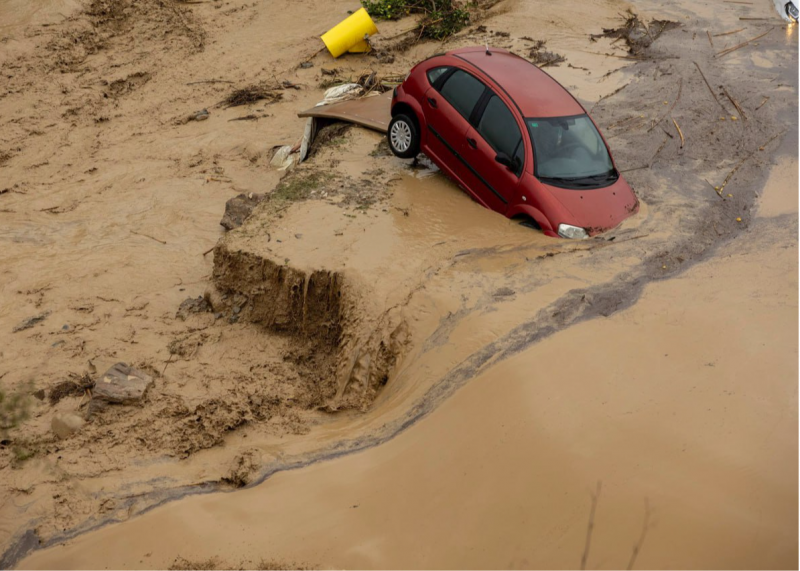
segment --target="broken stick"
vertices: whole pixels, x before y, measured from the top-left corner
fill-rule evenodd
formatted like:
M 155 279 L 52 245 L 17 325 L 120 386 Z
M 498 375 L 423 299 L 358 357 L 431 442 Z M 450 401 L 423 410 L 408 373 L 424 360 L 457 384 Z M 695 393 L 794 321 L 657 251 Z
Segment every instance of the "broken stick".
M 167 244 L 167 242 L 154 237 L 149 235 L 130 230 L 130 233 L 144 237 L 145 237 L 158 242 L 165 245 Z
M 723 93 L 730 101 L 739 113 L 742 118 L 746 121 L 748 119 L 744 111 L 735 99 L 728 93 L 727 89 L 723 85 L 722 89 Z
M 772 27 L 768 31 L 756 37 L 746 41 L 742 43 L 727 49 L 715 54 L 714 58 L 722 57 L 732 52 L 747 46 L 753 42 L 758 40 L 769 34 L 773 29 Z
M 712 96 L 715 100 L 718 103 L 727 116 L 727 111 L 719 100 L 717 96 L 714 92 L 705 76 L 697 62 L 693 62 L 701 76 L 707 87 Z
M 674 118 L 672 118 L 672 121 L 680 137 L 681 142 L 680 146 L 681 150 L 684 147 L 685 143 L 685 138 L 678 124 Z

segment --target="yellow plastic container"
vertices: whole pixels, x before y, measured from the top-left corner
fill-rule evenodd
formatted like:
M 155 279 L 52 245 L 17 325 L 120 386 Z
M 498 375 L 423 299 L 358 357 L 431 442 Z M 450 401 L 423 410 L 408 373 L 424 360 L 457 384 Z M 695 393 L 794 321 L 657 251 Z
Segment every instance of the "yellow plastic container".
M 352 50 L 359 53 L 369 51 L 369 47 L 365 39 L 379 31 L 365 9 L 361 8 L 336 26 L 320 37 L 333 57 L 337 58 L 346 52 Z

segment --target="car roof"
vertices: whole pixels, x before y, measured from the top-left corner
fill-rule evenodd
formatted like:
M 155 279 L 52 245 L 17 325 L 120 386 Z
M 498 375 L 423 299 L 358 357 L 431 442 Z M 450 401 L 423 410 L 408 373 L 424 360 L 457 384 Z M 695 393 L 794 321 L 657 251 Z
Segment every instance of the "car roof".
M 487 55 L 487 47 L 470 47 L 450 51 L 445 55 L 455 57 L 470 64 L 484 73 L 503 89 L 510 98 L 514 100 L 523 116 L 541 118 L 579 115 L 587 113 L 571 94 L 553 78 L 533 64 L 519 56 L 502 49 L 490 48 L 491 56 Z

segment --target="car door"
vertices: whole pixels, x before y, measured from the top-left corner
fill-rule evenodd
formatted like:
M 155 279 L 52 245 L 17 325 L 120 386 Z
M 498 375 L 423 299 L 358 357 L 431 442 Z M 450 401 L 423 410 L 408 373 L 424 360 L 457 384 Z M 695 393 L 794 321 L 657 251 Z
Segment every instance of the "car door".
M 524 167 L 525 147 L 521 129 L 515 115 L 498 95 L 489 91 L 479 107 L 473 120 L 473 125 L 467 131 L 464 144 L 460 152 L 466 162 L 470 166 L 482 192 L 484 201 L 494 210 L 504 213 L 515 197 Z
M 437 77 L 433 84 L 426 92 L 423 107 L 429 132 L 428 145 L 433 161 L 463 186 L 467 185 L 469 171 L 459 153 L 470 125 L 469 120 L 486 89 L 485 85 L 474 76 L 459 68 L 450 68 L 447 72 Z

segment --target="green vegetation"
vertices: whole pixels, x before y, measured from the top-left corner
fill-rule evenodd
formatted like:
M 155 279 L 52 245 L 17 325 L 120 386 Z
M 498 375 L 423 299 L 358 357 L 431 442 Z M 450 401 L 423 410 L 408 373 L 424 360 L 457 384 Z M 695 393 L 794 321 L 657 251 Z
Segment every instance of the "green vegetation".
M 10 393 L 0 389 L 0 440 L 4 440 L 4 445 L 9 442 L 9 432 L 27 419 L 29 415 L 29 391 L 24 390 L 20 392 Z M 27 446 L 27 442 L 19 439 L 10 439 L 13 463 L 12 461 L 12 466 L 16 467 L 26 460 L 34 456 L 36 453 Z
M 293 173 L 283 179 L 271 194 L 271 200 L 276 200 L 289 202 L 302 200 L 306 199 L 310 196 L 312 191 L 318 189 L 322 183 L 322 178 L 320 174 L 316 172 L 308 172 L 310 173 L 296 174 Z
M 424 16 L 417 29 L 422 37 L 437 40 L 442 40 L 456 33 L 468 25 L 471 19 L 471 13 L 469 7 L 474 7 L 474 3 L 469 6 L 456 0 L 362 0 L 362 4 L 369 14 L 377 19 L 393 20 L 413 14 L 423 14 Z
M 8 393 L 0 388 L 0 436 L 5 438 L 9 430 L 13 429 L 20 423 L 27 419 L 28 415 L 28 399 L 26 393 Z

